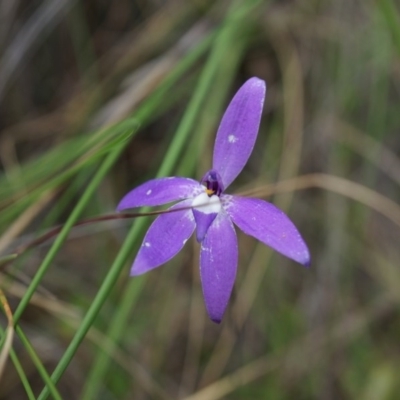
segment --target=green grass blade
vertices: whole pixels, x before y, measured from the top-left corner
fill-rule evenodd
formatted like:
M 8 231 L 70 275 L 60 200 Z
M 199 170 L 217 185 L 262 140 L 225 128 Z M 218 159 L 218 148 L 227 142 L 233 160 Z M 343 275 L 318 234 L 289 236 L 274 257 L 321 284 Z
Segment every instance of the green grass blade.
M 25 294 L 18 306 L 14 314 L 14 321 L 17 323 L 40 282 L 66 239 L 71 229 L 90 202 L 92 196 L 104 177 L 115 162 L 123 148 L 121 147 L 109 155 L 103 163 L 83 194 L 81 198 L 68 219 L 67 220 L 62 230 L 51 247 L 45 258 L 39 268 Z
M 10 357 L 18 374 L 18 375 L 25 390 L 28 398 L 30 400 L 35 400 L 36 398 L 33 392 L 28 379 L 23 369 L 21 364 L 18 359 L 13 349 L 11 349 L 10 352 Z
M 396 7 L 395 3 L 391 0 L 377 0 L 377 5 L 380 9 L 385 19 L 393 38 L 393 42 L 398 54 L 400 54 L 400 18 L 399 11 Z
M 16 325 L 16 332 L 21 340 L 24 346 L 41 376 L 45 383 L 47 388 L 52 396 L 56 400 L 62 400 L 62 398 L 46 370 L 41 361 L 30 342 L 20 327 Z

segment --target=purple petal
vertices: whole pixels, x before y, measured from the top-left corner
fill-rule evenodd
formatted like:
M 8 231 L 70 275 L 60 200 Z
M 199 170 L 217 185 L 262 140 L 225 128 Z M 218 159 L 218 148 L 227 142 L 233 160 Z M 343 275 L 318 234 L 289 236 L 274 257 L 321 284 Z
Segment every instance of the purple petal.
M 218 214 L 219 213 L 205 213 L 201 211 L 194 209 L 193 208 L 193 213 L 196 223 L 196 238 L 199 243 L 202 242 L 210 226 Z
M 193 213 L 196 223 L 197 228 L 196 232 L 197 236 L 197 241 L 200 242 L 203 240 L 206 235 L 208 229 L 220 211 L 221 209 L 221 205 L 220 198 L 215 195 L 210 196 L 205 192 L 204 192 L 194 198 L 192 203 L 193 209 Z
M 256 139 L 262 114 L 266 88 L 264 81 L 254 77 L 245 82 L 234 97 L 226 110 L 219 127 L 215 143 L 213 159 L 213 169 L 217 170 L 221 177 L 225 189 L 234 180 L 244 167 L 253 149 Z
M 197 181 L 189 178 L 179 177 L 166 177 L 168 178 L 153 179 L 137 187 L 124 196 L 117 208 L 118 211 L 143 206 L 156 206 L 183 199 L 191 198 L 205 190 Z
M 221 211 L 209 228 L 206 236 L 201 245 L 200 262 L 200 269 L 203 292 L 207 311 L 211 320 L 217 323 L 221 321 L 230 298 L 236 275 L 238 259 L 238 248 L 235 230 L 230 219 L 224 211 Z
M 150 227 L 146 235 L 134 262 L 131 269 L 131 276 L 145 273 L 165 263 L 175 256 L 183 247 L 192 234 L 195 228 L 195 222 L 191 208 L 183 210 L 160 215 L 153 223 Z M 172 206 L 169 210 L 190 206 L 192 201 L 186 200 Z
M 235 224 L 245 233 L 252 236 L 284 255 L 304 265 L 308 266 L 310 262 L 310 255 L 306 245 L 297 229 L 287 216 L 279 209 L 272 204 L 259 199 L 224 195 L 223 200 L 224 208 Z

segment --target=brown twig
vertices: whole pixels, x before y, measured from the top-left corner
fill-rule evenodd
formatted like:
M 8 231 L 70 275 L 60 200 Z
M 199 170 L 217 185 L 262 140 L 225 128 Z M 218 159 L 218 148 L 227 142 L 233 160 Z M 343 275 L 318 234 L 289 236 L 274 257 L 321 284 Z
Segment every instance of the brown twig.
M 60 225 L 53 228 L 36 238 L 18 247 L 10 254 L 5 256 L 0 259 L 0 269 L 4 269 L 17 258 L 30 249 L 42 244 L 53 237 L 60 233 L 64 226 L 65 225 Z M 86 225 L 99 222 L 115 220 L 135 218 L 145 216 L 161 215 L 167 213 L 175 212 L 191 208 L 192 207 L 182 207 L 180 208 L 154 211 L 138 213 L 128 213 L 110 214 L 86 219 L 78 222 L 72 226 L 75 227 Z

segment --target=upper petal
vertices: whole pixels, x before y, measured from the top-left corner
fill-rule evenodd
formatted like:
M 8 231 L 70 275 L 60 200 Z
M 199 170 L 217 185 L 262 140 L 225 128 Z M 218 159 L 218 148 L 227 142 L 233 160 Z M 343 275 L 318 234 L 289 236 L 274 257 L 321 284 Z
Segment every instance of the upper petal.
M 217 323 L 221 321 L 227 306 L 235 280 L 238 260 L 238 250 L 236 234 L 233 224 L 227 214 L 222 209 L 208 230 L 204 240 L 201 244 L 200 263 L 200 271 L 204 298 L 207 311 L 211 320 Z
M 165 177 L 148 181 L 137 187 L 124 196 L 116 209 L 119 211 L 126 209 L 144 206 L 156 206 L 183 199 L 192 198 L 204 190 L 198 182 L 192 179 L 183 177 Z
M 297 229 L 291 221 L 282 211 L 272 204 L 259 199 L 225 195 L 223 199 L 224 208 L 235 224 L 245 233 L 254 237 L 284 255 L 306 266 L 310 264 L 310 255 L 307 246 L 301 236 Z
M 265 82 L 257 78 L 253 77 L 244 83 L 234 97 L 226 110 L 219 127 L 216 138 L 213 159 L 213 168 L 219 172 L 225 189 L 234 180 L 244 167 L 253 149 L 256 139 L 262 114 L 266 88 Z
M 192 210 L 189 208 L 184 210 L 160 215 L 152 224 L 146 234 L 140 249 L 132 266 L 131 271 L 131 275 L 140 275 L 167 262 L 179 252 L 192 234 L 195 228 L 195 223 Z M 169 210 L 173 210 L 179 208 L 191 206 L 191 200 L 186 200 L 172 206 Z

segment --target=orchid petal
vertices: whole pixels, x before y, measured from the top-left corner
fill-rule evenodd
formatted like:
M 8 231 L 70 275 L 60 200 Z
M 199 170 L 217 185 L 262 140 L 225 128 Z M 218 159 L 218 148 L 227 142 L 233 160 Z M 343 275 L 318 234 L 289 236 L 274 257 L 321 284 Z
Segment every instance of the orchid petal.
M 254 237 L 275 250 L 301 264 L 308 266 L 310 262 L 310 255 L 306 245 L 297 229 L 288 217 L 282 211 L 272 204 L 259 199 L 224 195 L 223 200 L 224 208 L 235 224 L 245 233 Z
M 211 320 L 217 323 L 221 321 L 228 303 L 233 287 L 236 275 L 238 259 L 238 247 L 236 235 L 234 227 L 230 219 L 222 209 L 208 230 L 204 240 L 201 244 L 200 263 L 200 269 L 203 292 L 207 311 Z
M 160 215 L 153 223 L 150 227 L 145 237 L 131 269 L 131 276 L 143 274 L 165 263 L 174 257 L 183 247 L 192 234 L 195 228 L 195 223 L 192 210 L 189 208 L 182 210 Z M 174 205 L 168 210 L 173 210 L 185 207 L 190 207 L 191 203 L 191 199 Z
M 247 161 L 253 149 L 257 136 L 261 118 L 266 89 L 265 82 L 259 79 L 254 77 L 245 82 L 234 97 L 226 110 L 219 127 L 215 143 L 213 159 L 213 169 L 217 170 L 221 177 L 225 189 L 237 176 L 241 172 Z
M 193 214 L 195 219 L 196 225 L 196 238 L 199 243 L 203 241 L 204 237 L 205 237 L 210 226 L 216 217 L 217 217 L 218 213 L 204 213 L 201 211 L 194 209 L 193 210 Z
M 156 206 L 179 200 L 190 198 L 194 197 L 205 190 L 198 182 L 190 178 L 178 177 L 168 177 L 166 178 L 154 179 L 144 183 L 131 191 L 121 200 L 117 208 L 118 211 L 143 206 Z
M 197 241 L 200 242 L 204 239 L 208 229 L 218 214 L 221 209 L 221 205 L 220 198 L 215 195 L 209 196 L 204 192 L 194 198 L 192 202 L 193 212 L 194 217 L 196 222 L 196 233 Z

